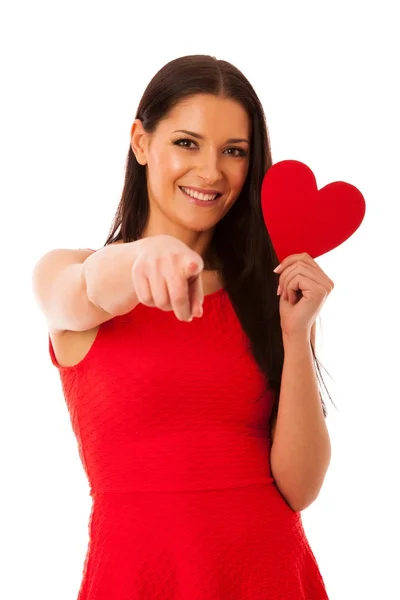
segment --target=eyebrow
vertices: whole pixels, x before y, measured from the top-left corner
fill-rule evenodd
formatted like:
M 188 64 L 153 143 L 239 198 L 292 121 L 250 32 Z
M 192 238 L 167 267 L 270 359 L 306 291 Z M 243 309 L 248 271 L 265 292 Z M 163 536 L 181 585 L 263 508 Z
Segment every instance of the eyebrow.
M 198 139 L 203 140 L 205 139 L 204 136 L 194 132 L 186 130 L 175 130 L 173 133 L 179 132 L 187 134 L 192 136 Z M 237 143 L 244 142 L 250 145 L 250 143 L 248 139 L 236 138 L 231 138 L 226 141 L 226 143 Z

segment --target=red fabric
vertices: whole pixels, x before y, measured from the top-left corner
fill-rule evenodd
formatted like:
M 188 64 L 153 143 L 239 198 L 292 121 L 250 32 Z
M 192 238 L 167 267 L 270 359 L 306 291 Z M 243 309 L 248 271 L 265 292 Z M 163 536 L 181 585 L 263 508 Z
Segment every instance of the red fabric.
M 364 219 L 366 208 L 364 197 L 356 187 L 346 182 L 337 181 L 329 184 L 318 190 L 315 176 L 311 169 L 302 162 L 291 160 L 283 160 L 273 165 L 266 173 L 262 184 L 261 201 L 264 220 L 278 259 L 281 263 L 288 255 L 306 252 L 313 258 L 323 255 L 345 242 L 359 227 Z
M 225 290 L 205 296 L 203 317 L 188 323 L 179 321 L 174 314 L 139 304 L 132 312 L 103 323 L 90 350 L 80 363 L 72 367 L 61 367 L 58 363 L 49 337 L 49 349 L 52 362 L 59 369 L 63 390 L 92 496 L 92 509 L 89 522 L 89 542 L 78 600 L 320 600 L 328 598 L 320 572 L 302 526 L 301 513 L 292 510 L 279 492 L 271 474 L 269 457 L 271 444 L 268 427 L 273 395 L 251 355 L 246 339 Z

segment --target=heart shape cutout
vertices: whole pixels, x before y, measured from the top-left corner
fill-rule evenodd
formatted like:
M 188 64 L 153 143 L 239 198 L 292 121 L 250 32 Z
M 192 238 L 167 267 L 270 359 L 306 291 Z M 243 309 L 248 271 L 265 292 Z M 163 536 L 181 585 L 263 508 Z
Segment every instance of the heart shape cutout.
M 340 181 L 331 183 L 318 190 L 315 176 L 311 169 L 303 163 L 293 160 L 284 160 L 274 164 L 266 173 L 262 184 L 261 201 L 264 221 L 280 263 L 289 255 L 306 252 L 313 258 L 320 256 L 339 246 L 356 231 L 364 219 L 366 207 L 364 197 L 356 187 L 348 183 Z

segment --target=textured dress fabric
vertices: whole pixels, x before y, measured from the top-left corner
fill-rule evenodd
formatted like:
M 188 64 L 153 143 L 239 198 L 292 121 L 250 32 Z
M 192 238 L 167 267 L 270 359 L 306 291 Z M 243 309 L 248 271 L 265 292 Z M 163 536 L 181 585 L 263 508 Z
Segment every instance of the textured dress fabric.
M 252 356 L 248 342 L 226 291 L 222 289 L 205 297 L 202 317 L 189 323 L 179 321 L 174 314 L 139 304 L 131 312 L 102 323 L 91 349 L 77 365 L 66 367 L 59 365 L 49 336 L 49 351 L 52 363 L 57 367 L 83 467 L 88 479 L 92 504 L 88 529 L 90 536 L 77 600 L 322 600 L 328 597 L 319 568 L 304 531 L 300 512 L 292 510 L 278 490 L 270 469 L 271 442 L 268 426 L 274 394 Z

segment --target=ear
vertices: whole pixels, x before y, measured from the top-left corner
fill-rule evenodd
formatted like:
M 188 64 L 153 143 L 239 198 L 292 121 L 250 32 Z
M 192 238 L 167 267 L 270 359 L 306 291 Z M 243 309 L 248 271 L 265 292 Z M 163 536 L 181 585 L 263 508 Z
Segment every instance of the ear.
M 147 156 L 146 152 L 147 146 L 147 135 L 143 127 L 142 121 L 140 119 L 136 119 L 133 123 L 131 127 L 131 147 L 134 154 L 138 162 L 143 166 L 147 164 Z

